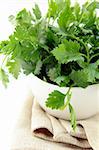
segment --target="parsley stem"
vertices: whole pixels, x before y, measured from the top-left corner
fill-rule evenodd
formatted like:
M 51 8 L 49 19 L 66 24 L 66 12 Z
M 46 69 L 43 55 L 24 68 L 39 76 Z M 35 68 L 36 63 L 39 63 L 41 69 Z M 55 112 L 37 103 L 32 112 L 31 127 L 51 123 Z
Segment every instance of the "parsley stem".
M 43 60 L 43 63 L 47 63 L 45 62 L 48 61 L 52 56 L 52 54 L 51 54 Z
M 70 91 L 72 87 L 71 85 L 66 93 L 66 97 L 67 95 Z
M 68 108 L 69 106 L 70 117 L 71 125 L 74 132 L 75 132 L 76 126 L 77 126 L 76 115 L 75 111 L 72 105 L 69 103 Z
M 94 55 L 90 57 L 90 62 L 94 57 L 99 56 L 99 53 L 98 53 L 94 54 Z
M 74 84 L 72 84 L 69 88 L 67 92 L 66 91 L 65 99 L 67 96 L 67 99 L 64 106 L 63 105 L 63 109 L 67 107 L 68 106 L 70 114 L 70 117 L 71 125 L 73 129 L 74 132 L 75 130 L 77 125 L 76 120 L 76 114 L 73 107 L 70 102 L 71 98 L 71 94 L 72 94 L 70 91 L 72 87 Z
M 70 86 L 67 91 L 65 95 L 64 104 L 65 105 L 61 107 L 61 110 L 63 110 L 70 104 L 71 94 L 70 89 L 71 91 L 71 86 Z
M 85 54 L 81 53 L 81 56 L 85 57 L 87 60 L 87 56 Z
M 68 89 L 68 90 L 65 95 L 65 98 L 69 93 L 70 95 L 70 91 L 74 84 L 72 84 Z

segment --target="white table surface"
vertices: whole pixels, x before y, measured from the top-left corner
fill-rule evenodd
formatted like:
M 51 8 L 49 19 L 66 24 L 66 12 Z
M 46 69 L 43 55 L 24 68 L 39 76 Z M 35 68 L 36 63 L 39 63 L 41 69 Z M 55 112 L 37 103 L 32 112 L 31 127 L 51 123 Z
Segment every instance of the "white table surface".
M 11 134 L 13 130 L 15 123 L 17 119 L 16 119 L 19 113 L 24 99 L 27 93 L 29 87 L 27 86 L 26 79 L 23 78 L 26 76 L 22 75 L 21 75 L 20 79 L 17 81 L 13 79 L 9 85 L 9 87 L 5 90 L 0 81 L 0 150 L 9 150 L 9 146 L 8 146 L 10 142 Z M 39 3 L 41 9 L 44 15 L 47 9 L 47 0 L 4 0 L 0 0 L 0 40 L 5 40 L 12 31 L 13 28 L 12 27 L 8 20 L 8 16 L 14 14 L 23 8 L 31 9 L 33 6 L 35 1 L 37 2 L 35 3 Z M 2 61 L 2 56 L 0 56 L 0 64 Z M 82 3 L 85 1 L 83 0 L 79 0 L 80 3 Z M 76 0 L 72 0 L 73 2 Z

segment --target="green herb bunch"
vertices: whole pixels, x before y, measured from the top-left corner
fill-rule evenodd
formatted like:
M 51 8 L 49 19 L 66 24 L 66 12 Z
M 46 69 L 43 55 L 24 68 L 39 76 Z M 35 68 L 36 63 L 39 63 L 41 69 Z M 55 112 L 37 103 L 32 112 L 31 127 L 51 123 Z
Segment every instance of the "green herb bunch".
M 99 18 L 96 12 L 99 8 L 99 2 L 93 0 L 85 2 L 81 7 L 77 1 L 72 7 L 70 0 L 48 0 L 48 10 L 46 15 L 43 17 L 37 3 L 31 12 L 24 9 L 15 16 L 9 16 L 10 21 L 14 24 L 15 28 L 13 33 L 9 37 L 9 39 L 0 43 L 0 54 L 4 54 L 5 56 L 4 60 L 0 69 L 0 78 L 4 84 L 6 86 L 9 81 L 8 76 L 10 72 L 17 79 L 22 70 L 26 75 L 32 73 L 37 76 L 41 79 L 47 82 L 61 86 L 70 87 L 66 95 L 58 91 L 53 91 L 49 96 L 46 102 L 47 107 L 54 109 L 63 109 L 68 105 L 70 110 L 72 126 L 75 128 L 75 114 L 73 108 L 70 103 L 70 99 L 71 95 L 70 88 L 75 86 L 84 88 L 90 85 L 99 83 Z M 64 100 L 67 95 L 67 102 L 66 105 Z M 6 66 L 6 71 L 4 70 Z

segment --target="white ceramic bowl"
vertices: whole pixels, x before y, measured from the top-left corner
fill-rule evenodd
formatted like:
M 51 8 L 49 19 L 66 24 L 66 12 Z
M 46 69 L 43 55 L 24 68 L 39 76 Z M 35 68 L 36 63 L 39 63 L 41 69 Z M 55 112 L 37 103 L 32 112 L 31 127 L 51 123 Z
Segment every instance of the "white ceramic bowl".
M 74 87 L 70 90 L 72 91 L 71 103 L 73 106 L 75 110 L 77 118 L 77 120 L 84 119 L 92 116 L 98 113 L 99 111 L 99 84 L 95 84 L 95 85 L 88 86 L 88 87 L 84 89 L 85 88 Z M 63 110 L 53 110 L 49 108 L 46 107 L 45 102 L 47 100 L 49 93 L 50 93 L 54 90 L 58 90 L 63 93 L 67 93 L 66 92 L 68 89 L 68 87 L 60 87 L 56 85 L 51 84 L 44 81 L 43 81 L 34 75 L 32 74 L 31 73 L 28 77 L 31 88 L 33 93 L 41 107 L 50 114 L 56 117 L 64 119 L 69 120 L 70 116 L 69 117 L 69 112 L 68 108 L 66 108 Z

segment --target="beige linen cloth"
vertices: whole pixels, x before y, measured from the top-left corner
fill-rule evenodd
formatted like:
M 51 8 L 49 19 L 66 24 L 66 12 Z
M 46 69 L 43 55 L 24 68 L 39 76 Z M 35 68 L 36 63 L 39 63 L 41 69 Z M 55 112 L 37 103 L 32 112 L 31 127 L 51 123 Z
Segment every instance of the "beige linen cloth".
M 52 116 L 47 114 L 39 105 L 36 100 L 31 93 L 27 96 L 27 97 L 24 103 L 24 105 L 21 113 L 17 121 L 17 123 L 13 134 L 13 138 L 11 146 L 11 150 L 88 150 L 90 149 L 99 150 L 99 115 L 97 115 L 86 120 L 78 121 L 77 124 L 78 122 L 77 128 L 75 133 L 73 132 L 69 122 L 61 119 L 56 119 L 56 118 Z

